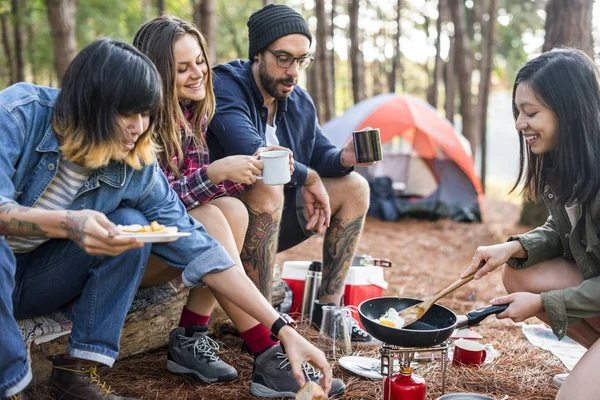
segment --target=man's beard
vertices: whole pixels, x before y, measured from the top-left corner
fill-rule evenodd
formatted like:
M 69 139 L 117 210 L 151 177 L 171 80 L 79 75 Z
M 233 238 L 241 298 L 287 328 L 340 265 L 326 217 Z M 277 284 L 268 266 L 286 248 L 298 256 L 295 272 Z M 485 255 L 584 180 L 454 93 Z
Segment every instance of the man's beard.
M 268 94 L 274 98 L 279 100 L 287 98 L 292 92 L 277 92 L 277 85 L 280 83 L 288 85 L 297 85 L 297 79 L 291 78 L 280 79 L 276 79 L 270 76 L 267 71 L 266 64 L 263 62 L 259 62 L 259 77 L 261 84 L 263 88 Z

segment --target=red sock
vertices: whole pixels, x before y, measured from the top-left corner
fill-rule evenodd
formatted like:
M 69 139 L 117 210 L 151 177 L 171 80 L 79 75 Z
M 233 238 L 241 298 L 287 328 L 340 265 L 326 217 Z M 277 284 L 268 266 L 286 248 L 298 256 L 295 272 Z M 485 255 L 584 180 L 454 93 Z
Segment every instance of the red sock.
M 243 332 L 240 332 L 240 335 L 250 350 L 255 355 L 279 343 L 279 341 L 272 339 L 270 330 L 265 327 L 261 324 L 257 324 L 257 325 Z
M 179 323 L 179 327 L 187 327 L 193 325 L 207 325 L 210 319 L 210 315 L 207 316 L 198 314 L 195 313 L 184 306 L 181 315 Z

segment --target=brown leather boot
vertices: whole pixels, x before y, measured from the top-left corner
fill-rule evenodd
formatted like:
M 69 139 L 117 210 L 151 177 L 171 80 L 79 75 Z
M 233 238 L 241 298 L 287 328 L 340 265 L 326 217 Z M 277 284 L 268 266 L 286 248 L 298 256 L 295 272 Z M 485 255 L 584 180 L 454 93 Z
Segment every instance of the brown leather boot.
M 129 397 L 122 397 L 113 393 L 110 387 L 106 383 L 101 381 L 99 376 L 96 373 L 96 365 L 82 361 L 77 360 L 65 359 L 64 354 L 47 358 L 53 363 L 52 374 L 50 379 L 49 392 L 50 396 L 57 400 L 137 400 Z

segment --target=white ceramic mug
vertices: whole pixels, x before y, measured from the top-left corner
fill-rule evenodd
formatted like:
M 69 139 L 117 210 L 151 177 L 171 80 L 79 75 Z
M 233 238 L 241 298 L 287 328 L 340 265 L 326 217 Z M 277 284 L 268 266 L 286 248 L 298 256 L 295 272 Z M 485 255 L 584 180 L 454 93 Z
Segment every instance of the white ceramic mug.
M 267 151 L 263 152 L 259 155 L 259 159 L 262 161 L 264 166 L 262 171 L 262 175 L 257 176 L 257 179 L 262 179 L 265 184 L 270 185 L 279 185 L 287 183 L 291 181 L 289 158 L 289 152 L 282 150 L 275 150 L 271 151 Z

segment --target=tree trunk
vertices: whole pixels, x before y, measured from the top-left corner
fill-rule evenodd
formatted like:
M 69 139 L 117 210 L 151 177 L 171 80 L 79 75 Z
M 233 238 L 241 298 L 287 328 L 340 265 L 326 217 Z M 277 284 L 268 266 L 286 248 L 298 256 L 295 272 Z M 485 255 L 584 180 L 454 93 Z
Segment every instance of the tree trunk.
M 455 63 L 455 43 L 454 36 L 451 36 L 447 62 L 445 62 L 444 72 L 445 90 L 445 117 L 454 125 L 455 105 L 455 99 L 456 83 L 454 67 Z
M 263 0 L 263 5 L 265 6 L 269 4 L 274 4 L 274 0 Z
M 545 40 L 543 47 L 543 51 L 547 51 L 557 46 L 561 46 L 578 47 L 594 58 L 593 45 L 592 28 L 593 0 L 548 0 L 546 5 Z
M 320 120 L 323 123 L 331 119 L 333 115 L 333 108 L 331 99 L 332 93 L 330 84 L 332 80 L 331 71 L 330 53 L 327 49 L 328 27 L 328 19 L 325 10 L 324 0 L 316 0 L 317 32 L 317 56 L 316 61 L 319 65 L 318 89 L 320 92 L 320 99 L 322 114 Z
M 9 38 L 9 32 L 6 14 L 0 14 L 0 32 L 2 39 L 2 44 L 4 55 L 8 68 L 8 85 L 15 83 L 15 74 L 13 61 L 10 41 Z
M 393 46 L 394 52 L 393 54 L 391 70 L 389 76 L 389 92 L 394 93 L 396 92 L 397 79 L 398 71 L 400 68 L 400 60 L 401 54 L 400 49 L 401 27 L 401 20 L 402 0 L 397 0 L 396 9 L 396 31 L 394 35 L 394 42 Z
M 199 27 L 206 37 L 208 45 L 208 54 L 207 56 L 212 66 L 216 64 L 216 30 L 215 21 L 214 4 L 214 0 L 201 0 L 200 17 L 200 27 Z
M 358 23 L 359 15 L 359 0 L 350 0 L 349 7 L 350 48 L 350 53 L 352 77 L 352 88 L 354 103 L 356 104 L 364 99 L 364 93 L 363 58 L 361 50 L 359 49 L 360 35 Z
M 462 0 L 448 0 L 454 23 L 455 31 L 455 54 L 454 56 L 460 96 L 460 108 L 462 119 L 462 132 L 471 145 L 474 155 L 477 148 L 477 136 L 474 129 L 477 125 L 475 120 L 476 116 L 473 108 L 471 86 L 471 79 L 473 67 L 473 57 L 469 48 L 468 34 L 466 29 L 465 8 Z
M 192 18 L 193 22 L 198 29 L 201 30 L 202 23 L 201 14 L 201 6 L 202 0 L 192 0 L 193 13 Z
M 493 67 L 493 62 L 495 54 L 496 40 L 496 27 L 498 0 L 490 0 L 490 6 L 488 11 L 489 17 L 481 45 L 482 56 L 480 71 L 479 99 L 480 113 L 480 129 L 481 151 L 481 181 L 482 187 L 485 193 L 487 148 L 487 115 L 491 76 L 491 72 Z
M 330 63 L 331 82 L 330 83 L 331 94 L 332 116 L 334 117 L 336 114 L 336 86 L 335 63 L 336 58 L 335 45 L 335 26 L 334 22 L 336 15 L 336 0 L 331 0 L 331 20 L 330 31 L 329 33 L 331 42 Z
M 317 113 L 319 120 L 321 116 L 320 107 L 320 94 L 318 81 L 319 73 L 319 63 L 315 62 L 307 69 L 307 88 L 315 106 Z
M 46 4 L 48 20 L 50 24 L 52 38 L 54 57 L 54 62 L 59 84 L 60 84 L 69 64 L 76 54 L 75 24 L 76 20 L 75 16 L 76 12 L 75 0 L 45 0 Z
M 160 16 L 164 14 L 165 14 L 165 1 L 163 0 L 158 0 L 156 1 L 158 13 L 159 17 Z
M 433 107 L 437 109 L 438 101 L 438 89 L 440 78 L 441 80 L 442 67 L 441 50 L 440 52 L 441 44 L 442 21 L 443 15 L 442 13 L 443 9 L 443 0 L 439 0 L 438 5 L 438 17 L 436 23 L 436 28 L 437 36 L 435 44 L 436 51 L 435 56 L 434 68 L 433 75 L 433 80 L 428 93 L 428 101 Z
M 25 81 L 25 61 L 23 33 L 21 25 L 24 5 L 24 0 L 12 0 L 11 4 L 12 8 L 13 24 L 14 54 L 15 52 L 15 81 L 18 82 Z

